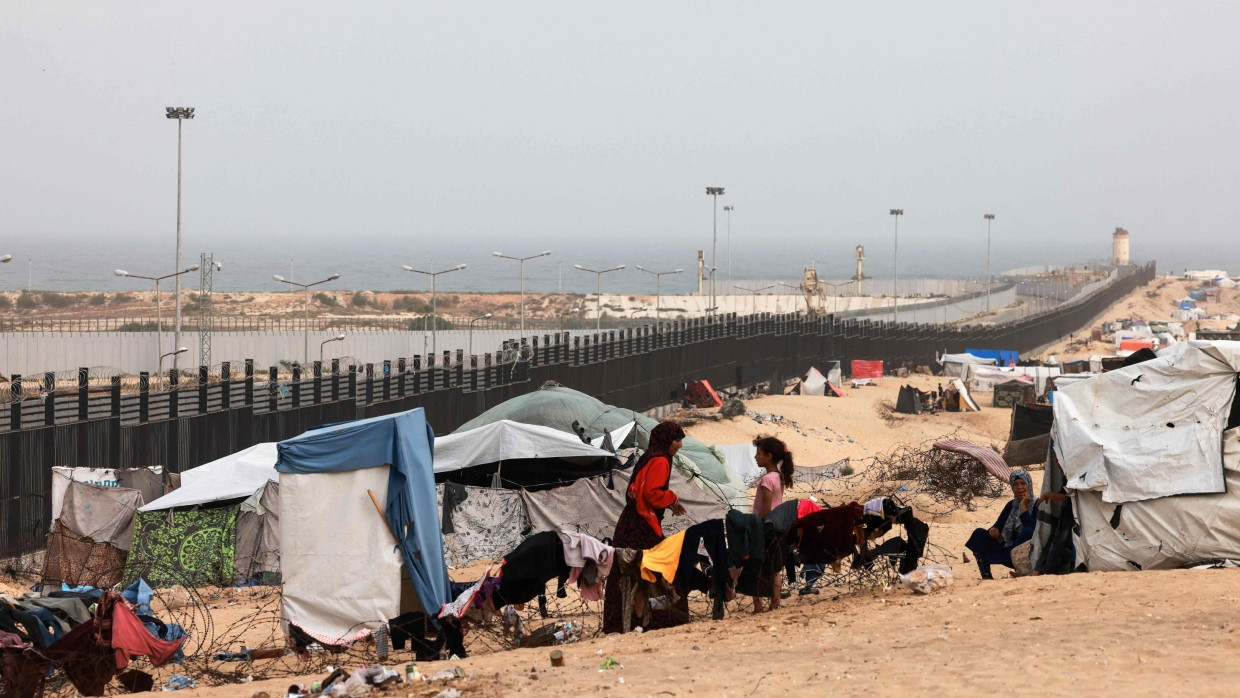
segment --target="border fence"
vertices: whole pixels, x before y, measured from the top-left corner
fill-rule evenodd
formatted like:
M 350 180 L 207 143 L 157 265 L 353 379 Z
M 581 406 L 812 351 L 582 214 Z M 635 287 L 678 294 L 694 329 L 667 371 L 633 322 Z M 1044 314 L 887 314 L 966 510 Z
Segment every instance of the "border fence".
M 291 371 L 257 366 L 251 361 L 199 368 L 196 378 L 173 372 L 164 377 L 141 373 L 135 383 L 81 369 L 73 377 L 48 373 L 34 379 L 12 376 L 7 403 L 0 410 L 0 558 L 42 549 L 49 526 L 52 466 L 119 467 L 162 465 L 177 473 L 261 442 L 284 440 L 321 425 L 424 407 L 437 433 L 447 433 L 490 407 L 554 381 L 621 407 L 644 410 L 679 399 L 683 382 L 705 378 L 718 386 L 748 386 L 778 375 L 794 376 L 828 360 L 883 360 L 887 366 L 933 364 L 936 351 L 961 352 L 968 348 L 999 348 L 1029 351 L 1079 331 L 1114 302 L 1154 277 L 1154 264 L 1136 268 L 1097 292 L 1019 321 L 995 325 L 946 326 L 797 315 L 731 315 L 607 331 L 587 336 L 558 333 L 507 344 L 501 351 L 466 358 L 461 351 L 365 364 L 294 366 Z

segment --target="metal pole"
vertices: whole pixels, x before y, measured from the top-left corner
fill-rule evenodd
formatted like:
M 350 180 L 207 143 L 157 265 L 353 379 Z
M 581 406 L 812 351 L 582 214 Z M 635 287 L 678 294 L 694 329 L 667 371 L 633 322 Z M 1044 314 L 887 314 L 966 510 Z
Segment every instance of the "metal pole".
M 995 216 L 992 214 L 984 214 L 987 224 L 987 297 L 986 310 L 988 314 L 991 312 L 991 288 L 992 284 L 991 267 L 991 224 Z
M 157 370 L 161 370 L 162 350 L 162 308 L 160 290 L 160 281 L 157 277 L 155 280 L 155 287 L 157 307 L 157 357 L 159 357 Z
M 898 301 L 899 297 L 898 292 L 898 225 L 899 215 L 895 216 L 894 235 L 893 258 L 893 322 L 898 323 Z
M 520 268 L 520 322 L 521 336 L 525 337 L 525 332 L 524 295 L 524 259 L 519 260 Z
M 712 229 L 711 238 L 711 307 L 718 307 L 714 293 L 714 270 L 720 267 L 715 261 L 715 248 L 717 248 L 719 243 L 719 195 L 712 193 L 711 197 L 713 212 L 712 210 L 713 221 L 711 224 Z
M 182 269 L 181 264 L 181 242 L 182 236 L 181 232 L 182 166 L 182 135 L 183 119 L 178 118 L 178 157 L 177 180 L 177 218 L 176 241 L 176 257 L 175 268 L 178 272 Z M 175 320 L 174 345 L 180 347 L 181 320 L 181 282 L 179 273 L 175 278 Z M 173 369 L 178 366 L 178 355 L 173 356 Z
M 601 332 L 601 276 L 602 272 L 596 272 L 596 333 Z
M 308 308 L 310 297 L 310 289 L 308 285 L 304 287 L 304 347 L 305 361 L 308 366 L 309 363 L 309 333 Z
M 432 353 L 438 356 L 437 347 L 437 304 L 436 285 L 437 273 L 431 273 L 432 285 Z
M 727 214 L 727 249 L 728 263 L 729 285 L 733 285 L 732 259 L 731 254 L 730 218 L 733 207 L 731 206 L 725 206 L 725 211 Z
M 660 313 L 661 305 L 661 278 L 662 274 L 656 274 L 656 322 L 661 317 Z

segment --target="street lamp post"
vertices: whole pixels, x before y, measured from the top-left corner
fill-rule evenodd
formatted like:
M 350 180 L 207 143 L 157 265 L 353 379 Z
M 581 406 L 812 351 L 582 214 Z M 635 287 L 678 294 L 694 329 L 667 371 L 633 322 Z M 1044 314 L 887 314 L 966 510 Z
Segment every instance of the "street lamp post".
M 994 214 L 987 213 L 983 215 L 987 223 L 987 297 L 986 310 L 988 314 L 991 312 L 991 288 L 992 284 L 991 267 L 991 223 L 996 218 Z
M 656 307 L 655 316 L 657 321 L 661 316 L 661 276 L 666 275 L 682 273 L 683 269 L 679 268 L 671 271 L 661 272 L 656 272 L 637 265 L 635 269 L 656 276 Z
M 898 324 L 898 220 L 904 213 L 904 209 L 890 209 L 890 214 L 894 219 L 893 275 L 893 322 Z
M 705 188 L 707 196 L 712 196 L 713 223 L 712 228 L 712 252 L 711 265 L 712 269 L 711 286 L 711 305 L 716 307 L 716 294 L 713 270 L 717 268 L 716 249 L 717 251 L 717 197 L 725 193 L 724 187 L 708 187 Z
M 753 289 L 739 285 L 735 285 L 735 288 L 749 292 L 752 294 L 751 307 L 751 314 L 756 314 L 756 299 L 759 293 L 759 292 L 770 289 L 775 288 L 775 285 L 770 285 Z
M 178 347 L 171 352 L 165 354 L 161 354 L 158 362 L 157 373 L 159 376 L 161 390 L 164 384 L 164 379 L 162 371 L 162 362 L 165 357 L 170 356 L 176 357 L 177 356 L 188 351 L 187 347 Z
M 595 270 L 586 268 L 576 263 L 573 268 L 591 273 L 596 273 L 596 332 L 601 332 L 601 276 L 606 273 L 622 270 L 626 268 L 625 265 L 621 264 L 615 267 L 603 270 Z
M 582 309 L 581 307 L 576 307 L 564 312 L 559 314 L 559 331 L 563 334 L 564 326 L 564 319 L 566 316 L 580 313 Z
M 182 129 L 183 121 L 194 118 L 195 107 L 166 107 L 166 118 L 177 120 L 178 124 L 177 194 L 176 256 L 175 268 L 181 268 L 181 216 L 182 207 L 181 203 L 182 195 Z M 181 307 L 181 288 L 179 275 L 175 281 L 175 314 L 174 343 L 179 345 L 182 322 Z M 177 359 L 174 355 L 174 368 L 177 364 Z
M 796 297 L 800 298 L 803 294 L 799 286 L 795 286 L 782 281 L 777 283 L 782 286 L 784 286 L 793 290 L 797 292 Z M 794 301 L 794 312 L 798 312 L 797 307 L 798 303 Z M 806 300 L 806 311 L 808 315 L 808 300 Z
M 437 309 L 436 278 L 439 275 L 468 268 L 466 264 L 460 264 L 452 268 L 440 271 L 434 272 L 423 271 L 415 269 L 408 265 L 403 265 L 402 269 L 408 272 L 423 274 L 431 277 L 432 287 L 432 354 L 437 355 Z
M 346 334 L 339 334 L 334 337 L 327 339 L 320 343 L 320 366 L 323 362 L 324 352 L 324 346 L 328 343 L 345 341 L 346 337 Z
M 309 365 L 309 333 L 308 308 L 310 297 L 310 288 L 317 285 L 336 280 L 341 276 L 338 274 L 333 274 L 322 280 L 305 284 L 286 279 L 282 276 L 278 275 L 273 275 L 273 280 L 295 286 L 303 288 L 304 292 L 304 341 L 305 363 Z
M 492 313 L 489 312 L 477 317 L 471 318 L 468 324 L 469 326 L 469 355 L 473 357 L 473 337 L 474 323 L 481 319 L 488 319 L 492 317 Z
M 733 274 L 731 252 L 731 244 L 730 225 L 731 213 L 734 209 L 734 206 L 730 205 L 725 205 L 723 209 L 727 215 L 727 245 L 726 245 L 728 269 L 728 283 L 733 284 Z
M 513 257 L 494 250 L 493 256 L 500 258 L 513 260 L 520 262 L 520 327 L 522 338 L 525 334 L 525 327 L 524 322 L 525 318 L 524 311 L 524 262 L 536 258 L 550 255 L 552 251 L 544 251 L 538 254 L 525 257 Z
M 161 357 L 165 355 L 162 352 L 162 307 L 160 289 L 160 284 L 162 280 L 172 277 L 179 279 L 180 275 L 199 270 L 199 265 L 194 265 L 183 270 L 158 277 L 145 276 L 133 274 L 121 269 L 113 270 L 116 276 L 154 281 L 156 298 L 157 312 L 157 356 Z M 174 358 L 174 368 L 176 363 Z

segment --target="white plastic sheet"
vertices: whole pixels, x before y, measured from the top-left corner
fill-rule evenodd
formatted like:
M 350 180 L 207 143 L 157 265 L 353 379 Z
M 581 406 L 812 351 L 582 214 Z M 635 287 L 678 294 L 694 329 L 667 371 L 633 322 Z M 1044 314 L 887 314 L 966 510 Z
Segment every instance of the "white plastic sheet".
M 583 442 L 575 435 L 548 427 L 505 420 L 501 420 L 467 431 L 436 437 L 434 445 L 434 472 L 438 474 L 511 459 L 548 458 L 611 458 L 611 453 Z
M 153 511 L 233 499 L 246 498 L 252 495 L 269 481 L 280 482 L 280 475 L 275 469 L 277 455 L 276 442 L 259 444 L 181 473 L 181 487 L 168 494 L 141 507 L 139 511 Z

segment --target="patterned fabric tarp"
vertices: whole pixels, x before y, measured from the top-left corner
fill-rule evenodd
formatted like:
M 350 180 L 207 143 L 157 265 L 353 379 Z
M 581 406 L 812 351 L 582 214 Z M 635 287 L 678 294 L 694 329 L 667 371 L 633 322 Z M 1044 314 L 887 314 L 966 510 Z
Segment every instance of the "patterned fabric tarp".
M 568 530 L 587 534 L 601 540 L 612 536 L 619 516 L 625 505 L 625 492 L 629 483 L 629 471 L 613 471 L 614 490 L 607 488 L 607 475 L 581 479 L 569 486 L 537 492 L 521 491 L 533 532 Z M 669 487 L 678 495 L 688 514 L 682 517 L 672 516 L 669 511 L 661 523 L 666 537 L 706 520 L 724 518 L 729 506 L 694 486 L 679 470 L 672 468 Z
M 950 439 L 934 442 L 933 447 L 940 450 L 958 453 L 972 457 L 978 461 L 989 471 L 1006 484 L 1010 478 L 1011 470 L 998 453 L 991 449 L 963 440 Z
M 178 584 L 188 587 L 215 585 L 229 585 L 233 582 L 237 515 L 238 507 L 234 505 L 187 511 L 167 510 L 136 513 L 133 542 L 123 578 L 127 584 L 143 577 L 153 588 L 163 588 Z
M 144 502 L 140 490 L 94 485 L 72 480 L 67 486 L 62 503 L 60 521 L 71 532 L 97 542 L 110 544 L 122 550 L 129 550 L 132 535 L 133 518 L 136 511 Z
M 518 491 L 456 485 L 466 493 L 464 501 L 455 505 L 449 513 L 452 532 L 444 532 L 443 537 L 446 562 L 450 566 L 459 566 L 480 560 L 497 560 L 518 546 L 529 524 L 524 504 Z M 436 486 L 441 521 L 444 515 L 444 484 Z
M 125 552 L 107 543 L 100 543 L 78 535 L 67 529 L 61 521 L 56 521 L 52 532 L 48 537 L 44 562 L 43 583 L 57 589 L 62 582 L 71 586 L 87 585 L 102 588 L 109 588 L 121 581 L 126 559 Z

